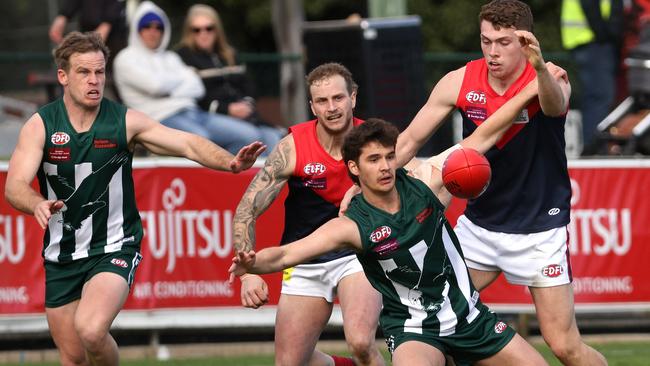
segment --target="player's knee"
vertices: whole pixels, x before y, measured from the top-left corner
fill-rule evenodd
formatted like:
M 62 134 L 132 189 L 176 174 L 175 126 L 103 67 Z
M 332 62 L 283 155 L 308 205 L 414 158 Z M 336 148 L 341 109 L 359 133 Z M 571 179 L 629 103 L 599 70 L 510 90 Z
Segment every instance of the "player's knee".
M 85 366 L 89 365 L 89 361 L 88 361 L 85 353 L 82 349 L 80 352 L 70 353 L 60 353 L 60 361 L 62 366 Z
M 301 362 L 301 361 L 297 359 L 295 354 L 284 352 L 285 353 L 280 352 L 276 352 L 275 357 L 275 365 L 278 366 L 291 366 L 305 364 L 305 362 Z
M 107 332 L 103 328 L 94 326 L 91 324 L 86 324 L 82 325 L 77 325 L 76 329 L 79 336 L 84 346 L 89 352 L 93 353 L 97 350 L 101 348 L 106 338 Z
M 575 345 L 570 342 L 565 342 L 561 340 L 553 339 L 555 340 L 547 340 L 546 341 L 554 355 L 565 364 L 570 363 L 571 360 L 577 360 L 580 356 L 581 348 L 581 344 Z
M 371 337 L 358 334 L 353 335 L 355 336 L 351 336 L 346 339 L 350 351 L 362 364 L 366 364 L 363 361 L 369 360 L 372 356 L 375 346 L 374 339 Z

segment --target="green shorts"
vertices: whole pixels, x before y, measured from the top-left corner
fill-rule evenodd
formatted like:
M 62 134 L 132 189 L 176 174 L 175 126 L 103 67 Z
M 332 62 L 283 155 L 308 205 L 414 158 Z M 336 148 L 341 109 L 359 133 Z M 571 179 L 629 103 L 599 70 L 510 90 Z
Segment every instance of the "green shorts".
M 425 343 L 439 349 L 443 354 L 452 356 L 457 366 L 470 365 L 477 361 L 493 356 L 506 346 L 516 334 L 514 330 L 498 319 L 497 315 L 487 310 L 483 310 L 472 323 L 459 327 L 454 334 L 446 336 L 437 336 L 407 332 L 395 333 L 387 336 L 386 342 L 391 353 L 401 344 L 410 341 L 417 341 Z
M 45 262 L 45 276 L 46 280 L 45 295 L 45 306 L 49 308 L 59 307 L 81 298 L 82 289 L 85 283 L 96 274 L 103 272 L 108 272 L 115 273 L 121 276 L 126 280 L 129 288 L 133 282 L 136 270 L 142 258 L 140 253 L 134 251 L 126 252 L 119 251 L 81 259 L 65 263 Z

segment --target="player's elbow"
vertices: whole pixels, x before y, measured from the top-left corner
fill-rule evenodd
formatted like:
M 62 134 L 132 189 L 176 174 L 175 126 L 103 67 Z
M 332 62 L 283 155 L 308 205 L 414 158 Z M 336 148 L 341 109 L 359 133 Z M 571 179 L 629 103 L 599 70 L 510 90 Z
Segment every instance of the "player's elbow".
M 15 182 L 11 180 L 7 179 L 4 191 L 4 197 L 7 203 L 8 202 L 12 207 L 16 208 L 14 197 L 16 197 L 15 190 L 16 192 L 15 186 Z
M 542 108 L 543 113 L 547 116 L 550 117 L 554 117 L 552 118 L 563 116 L 566 112 L 566 108 L 562 106 L 560 107 L 553 106 L 553 107 L 546 108 Z
M 568 106 L 567 99 L 563 96 L 559 96 L 553 100 L 548 100 L 540 99 L 540 106 L 545 116 L 552 117 L 558 117 L 562 116 L 567 112 Z

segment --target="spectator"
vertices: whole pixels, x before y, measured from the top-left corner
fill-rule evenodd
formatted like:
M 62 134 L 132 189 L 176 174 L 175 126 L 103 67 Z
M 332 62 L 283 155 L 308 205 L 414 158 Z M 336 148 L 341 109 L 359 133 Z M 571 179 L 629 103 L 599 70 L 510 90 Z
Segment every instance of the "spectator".
M 207 5 L 197 4 L 190 8 L 185 20 L 180 47 L 177 52 L 187 65 L 197 70 L 206 90 L 205 95 L 198 102 L 199 106 L 206 111 L 214 112 L 245 120 L 258 126 L 267 139 L 277 141 L 286 133 L 281 129 L 272 127 L 260 119 L 255 106 L 255 101 L 252 95 L 250 82 L 245 73 L 245 67 L 236 65 L 235 50 L 229 43 L 218 14 L 215 9 Z
M 66 26 L 71 19 L 78 15 L 78 30 L 82 32 L 93 31 L 99 33 L 102 39 L 113 55 L 117 54 L 121 50 L 126 46 L 127 42 L 128 28 L 127 29 L 125 1 L 115 0 L 63 0 L 59 9 L 59 13 L 55 18 L 52 23 L 49 30 L 49 37 L 51 41 L 58 45 L 62 40 Z M 110 57 L 108 65 L 109 71 L 111 67 Z
M 598 151 L 597 126 L 608 114 L 613 104 L 616 91 L 616 76 L 619 64 L 618 57 L 623 31 L 623 7 L 622 0 L 564 0 L 562 6 L 562 39 L 564 47 L 570 51 L 576 65 L 581 86 L 581 96 L 580 107 L 582 114 L 584 155 L 593 155 Z
M 129 46 L 117 55 L 115 62 L 115 81 L 123 100 L 128 107 L 139 110 L 160 121 L 166 126 L 190 132 L 207 138 L 234 153 L 244 146 L 256 140 L 262 140 L 271 150 L 277 141 L 269 140 L 262 136 L 260 129 L 242 120 L 222 115 L 211 114 L 202 110 L 197 106 L 196 99 L 201 98 L 204 92 L 204 87 L 196 73 L 182 62 L 180 58 L 175 52 L 166 50 L 171 36 L 170 23 L 165 13 L 151 1 L 143 1 L 136 9 L 130 27 Z

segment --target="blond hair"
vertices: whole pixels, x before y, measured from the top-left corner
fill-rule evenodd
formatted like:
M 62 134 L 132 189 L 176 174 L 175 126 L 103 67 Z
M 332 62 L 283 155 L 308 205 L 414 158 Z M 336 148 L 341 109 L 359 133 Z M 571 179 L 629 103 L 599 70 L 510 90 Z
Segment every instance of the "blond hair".
M 191 27 L 191 20 L 195 17 L 200 16 L 204 16 L 211 19 L 215 28 L 215 40 L 212 46 L 214 53 L 215 51 L 226 65 L 235 65 L 235 50 L 230 44 L 223 27 L 222 22 L 216 10 L 211 6 L 203 4 L 195 4 L 189 8 L 187 15 L 184 22 L 182 36 L 180 45 L 188 47 L 193 50 L 197 50 L 197 48 Z

